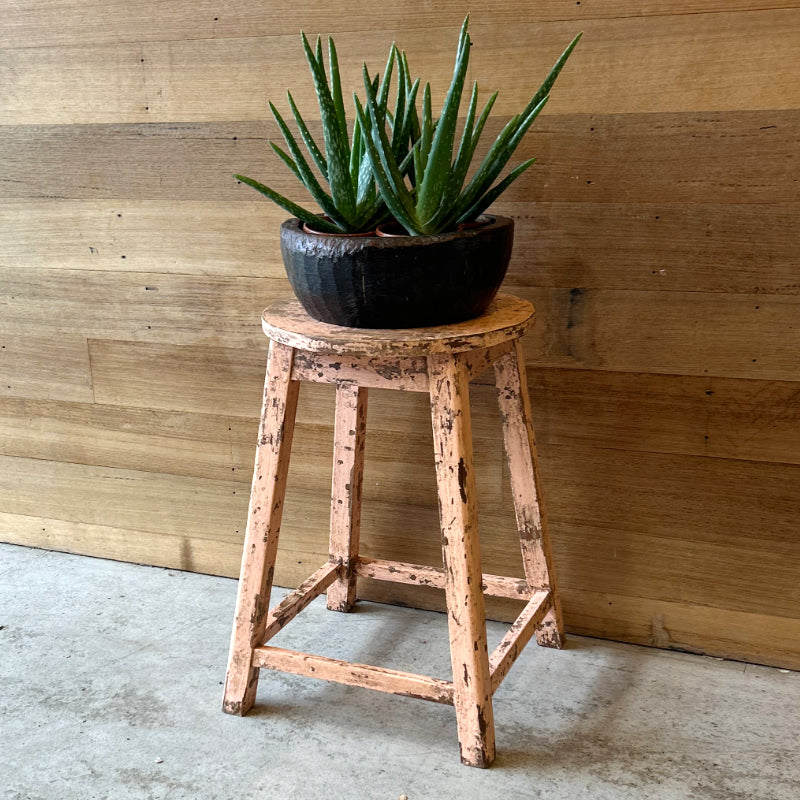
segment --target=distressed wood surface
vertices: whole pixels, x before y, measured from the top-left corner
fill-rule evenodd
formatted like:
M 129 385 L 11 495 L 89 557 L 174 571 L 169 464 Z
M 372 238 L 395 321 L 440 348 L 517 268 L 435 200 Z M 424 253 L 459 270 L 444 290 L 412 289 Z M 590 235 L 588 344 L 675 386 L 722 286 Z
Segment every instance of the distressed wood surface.
M 482 575 L 474 470 L 473 466 L 468 377 L 459 356 L 430 355 L 429 362 L 430 396 L 439 505 L 454 691 L 462 762 L 471 766 L 489 767 L 495 758 L 495 742 L 483 593 L 474 577 Z
M 356 568 L 357 575 L 377 580 L 429 587 L 445 590 L 446 584 L 444 568 L 379 559 L 359 558 Z M 530 598 L 532 591 L 526 580 L 483 573 L 481 581 L 481 588 L 486 595 L 517 600 Z
M 266 643 L 302 611 L 317 597 L 328 589 L 339 577 L 341 570 L 341 564 L 329 562 L 322 566 L 295 589 L 289 593 L 274 607 L 270 609 L 264 631 L 262 644 Z
M 276 302 L 265 310 L 262 318 L 264 331 L 269 338 L 295 348 L 315 353 L 358 355 L 377 358 L 389 356 L 426 356 L 436 354 L 449 354 L 490 347 L 518 338 L 532 323 L 534 309 L 530 303 L 512 295 L 499 293 L 482 316 L 463 322 L 427 328 L 385 329 L 354 329 L 320 322 L 310 317 L 294 297 Z
M 513 351 L 496 362 L 495 368 L 499 407 L 503 423 L 504 439 L 523 562 L 527 582 L 533 589 L 550 591 L 551 604 L 535 633 L 540 645 L 561 649 L 564 643 L 564 626 L 557 589 L 546 507 L 535 439 L 521 344 L 517 340 Z
M 552 608 L 552 593 L 548 590 L 536 592 L 528 602 L 520 615 L 514 622 L 490 656 L 489 660 L 491 676 L 492 692 L 496 691 L 525 646 L 539 629 L 541 624 Z
M 332 383 L 339 384 L 346 381 L 356 381 L 365 388 L 396 389 L 411 391 L 428 392 L 427 367 L 424 357 L 394 358 L 381 358 L 353 357 L 312 353 L 298 351 L 293 370 L 293 377 L 298 380 L 304 380 L 316 383 Z
M 224 694 L 223 709 L 226 713 L 244 715 L 254 703 L 258 679 L 258 668 L 253 665 L 253 648 L 263 643 L 268 619 L 268 604 L 274 576 L 274 564 L 277 551 L 299 386 L 291 377 L 293 350 L 274 341 L 270 346 L 258 443 L 251 491 L 235 615 Z
M 357 600 L 357 574 L 355 569 L 359 552 L 364 459 L 368 400 L 368 390 L 352 383 L 339 383 L 336 388 L 336 410 L 334 434 L 330 521 L 330 538 L 329 553 L 331 560 L 340 566 L 340 579 L 328 589 L 327 607 L 332 610 L 346 612 L 351 610 Z
M 349 662 L 306 653 L 266 646 L 255 648 L 254 661 L 258 668 L 267 668 L 330 681 L 446 704 L 453 704 L 453 687 L 451 683 L 434 678 L 368 665 Z

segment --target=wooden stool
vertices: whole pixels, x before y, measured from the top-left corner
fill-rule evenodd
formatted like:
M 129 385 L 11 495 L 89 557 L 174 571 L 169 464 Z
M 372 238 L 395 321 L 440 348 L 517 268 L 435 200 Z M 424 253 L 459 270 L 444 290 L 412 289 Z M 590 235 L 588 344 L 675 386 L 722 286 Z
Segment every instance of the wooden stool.
M 393 330 L 354 329 L 329 325 L 310 318 L 295 299 L 276 302 L 263 313 L 263 327 L 270 343 L 263 405 L 223 707 L 227 713 L 245 715 L 254 703 L 260 667 L 282 671 L 455 705 L 462 762 L 487 768 L 496 756 L 492 696 L 532 635 L 542 646 L 561 648 L 564 638 L 541 490 L 520 338 L 532 323 L 533 306 L 514 296 L 500 294 L 482 317 L 450 326 Z M 359 533 L 368 387 L 421 391 L 430 393 L 444 568 L 359 557 Z M 348 612 L 357 600 L 357 577 L 444 588 L 447 602 L 453 681 L 448 681 L 267 646 L 266 642 L 326 589 L 328 609 Z M 336 384 L 336 402 L 329 560 L 272 609 L 268 611 L 300 381 Z M 493 364 L 526 579 L 481 574 L 468 386 L 469 380 Z M 492 654 L 488 655 L 485 626 L 484 595 L 527 600 L 525 608 Z

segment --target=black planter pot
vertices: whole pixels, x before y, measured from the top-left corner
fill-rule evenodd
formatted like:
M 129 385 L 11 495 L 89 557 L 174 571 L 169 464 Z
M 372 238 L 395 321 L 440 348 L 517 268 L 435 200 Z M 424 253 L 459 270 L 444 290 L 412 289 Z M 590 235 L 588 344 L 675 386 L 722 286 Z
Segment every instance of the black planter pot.
M 510 218 L 491 217 L 486 225 L 453 232 L 421 237 L 399 236 L 395 237 L 328 235 L 304 231 L 300 220 L 292 217 L 281 225 L 281 250 L 290 283 L 305 310 L 315 319 L 332 324 L 362 328 L 401 328 L 450 324 L 479 316 L 494 298 L 506 273 L 512 249 L 514 224 Z

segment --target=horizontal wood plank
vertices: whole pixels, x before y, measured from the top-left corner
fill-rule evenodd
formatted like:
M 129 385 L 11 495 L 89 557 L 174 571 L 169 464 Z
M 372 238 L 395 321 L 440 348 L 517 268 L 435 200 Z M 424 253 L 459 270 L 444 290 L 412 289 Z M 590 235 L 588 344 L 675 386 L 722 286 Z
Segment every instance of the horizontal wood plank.
M 258 424 L 257 418 L 226 416 L 50 400 L 0 397 L 0 455 L 206 478 L 225 481 L 234 480 L 250 485 Z
M 800 554 L 796 515 L 800 502 L 800 466 L 685 456 L 558 446 L 542 447 L 543 470 L 552 525 L 590 527 L 596 531 L 614 531 L 658 537 L 672 542 L 672 547 L 688 554 L 693 545 L 705 544 L 751 551 L 752 558 L 742 560 L 741 569 L 761 569 L 765 558 L 778 555 L 797 565 Z M 793 584 L 786 589 L 795 593 L 798 587 Z
M 677 545 L 675 539 L 605 530 L 560 524 L 554 527 L 559 564 L 567 564 L 558 574 L 562 586 L 629 596 L 699 605 L 704 603 L 714 607 L 796 619 L 800 613 L 800 592 L 792 576 L 796 576 L 800 557 L 797 547 L 765 551 L 749 541 L 738 547 L 727 544 L 717 545 L 683 539 Z M 741 589 L 751 581 L 747 592 Z
M 286 212 L 253 196 L 252 201 L 239 203 L 208 201 L 152 201 L 148 200 L 102 201 L 82 200 L 0 201 L 0 213 L 7 224 L 0 226 L 0 267 L 6 267 L 170 274 L 225 277 L 284 278 L 285 272 L 279 253 L 279 226 L 286 216 Z
M 590 288 L 798 295 L 800 288 L 796 267 L 796 251 L 800 233 L 800 216 L 797 203 L 718 204 L 714 203 L 551 202 L 511 202 L 500 199 L 493 207 L 494 212 L 515 218 L 515 245 L 506 281 L 515 286 L 536 286 L 554 288 Z
M 800 201 L 800 184 L 786 165 L 796 152 L 799 109 L 697 113 L 627 114 L 560 114 L 539 118 L 516 153 L 520 160 L 536 156 L 539 163 L 504 195 L 504 201 L 577 202 L 678 203 L 795 203 Z M 238 123 L 204 123 L 4 126 L 0 131 L 0 149 L 6 156 L 5 178 L 0 184 L 0 197 L 11 199 L 116 199 L 254 201 L 253 190 L 232 180 L 232 172 L 256 177 L 303 203 L 305 196 L 290 173 L 269 150 L 266 140 L 280 135 L 274 123 L 245 121 Z M 500 117 L 487 125 L 485 136 L 489 142 L 507 119 Z
M 292 292 L 285 279 L 233 278 L 152 273 L 117 273 L 66 269 L 2 268 L 0 334 L 79 336 L 91 338 L 216 346 L 249 347 L 258 353 L 267 343 L 260 324 L 260 313 L 267 304 Z
M 0 541 L 19 545 L 155 566 L 229 577 L 238 575 L 242 549 L 239 541 L 196 537 L 186 530 L 173 536 L 168 533 L 125 528 L 0 511 Z M 283 581 L 292 582 L 297 559 L 292 555 L 288 576 L 283 577 Z M 282 555 L 281 562 L 286 564 L 287 558 Z
M 492 209 L 515 219 L 515 245 L 507 279 L 508 285 L 559 288 L 593 288 L 783 294 L 800 294 L 796 270 L 796 243 L 800 235 L 800 217 L 795 204 L 576 203 L 544 203 L 500 201 Z M 114 200 L 0 200 L 0 213 L 9 224 L 0 227 L 0 267 L 35 268 L 283 279 L 285 273 L 279 252 L 279 227 L 287 213 L 253 195 L 252 202 Z
M 181 347 L 137 342 L 94 340 L 90 342 L 96 402 L 103 404 L 227 415 L 258 416 L 263 388 L 263 377 L 266 361 L 267 344 L 265 339 L 261 349 L 223 348 L 192 346 Z
M 22 335 L 5 331 L 0 336 L 0 397 L 28 397 L 55 400 L 91 402 L 93 397 L 87 341 L 82 335 L 48 336 L 46 331 L 39 331 L 40 335 Z
M 769 612 L 737 611 L 725 608 L 603 593 L 572 588 L 563 592 L 564 613 L 568 620 L 568 630 L 577 634 L 598 636 L 649 646 L 700 653 L 800 670 L 800 619 L 776 616 Z
M 800 44 L 800 8 L 785 8 L 723 13 L 622 18 L 548 22 L 530 21 L 521 16 L 503 23 L 494 15 L 472 15 L 470 76 L 488 92 L 501 88 L 496 113 L 509 116 L 521 112 L 565 46 L 581 28 L 585 37 L 564 70 L 547 108 L 546 114 L 695 112 L 761 109 L 791 109 L 797 106 L 794 56 Z M 233 38 L 214 36 L 164 42 L 132 42 L 0 49 L 0 68 L 9 78 L 8 94 L 0 112 L 1 124 L 32 124 L 257 120 L 265 118 L 264 96 L 284 106 L 284 91 L 289 86 L 307 119 L 318 118 L 319 112 L 297 33 L 299 25 L 290 34 Z M 336 38 L 343 84 L 348 99 L 354 89 L 363 94 L 361 70 L 365 61 L 373 73 L 381 68 L 393 41 L 408 52 L 413 70 L 431 81 L 437 106 L 441 104 L 450 79 L 459 23 L 397 30 L 342 31 Z M 526 64 L 523 78 L 514 65 Z
M 537 366 L 793 381 L 800 378 L 795 355 L 800 345 L 800 326 L 796 325 L 800 295 L 771 295 L 707 292 L 618 291 L 603 289 L 514 287 L 517 293 L 532 301 L 537 310 L 536 323 L 524 341 L 527 361 Z M 221 278 L 202 276 L 114 273 L 73 270 L 31 270 L 6 267 L 0 298 L 4 311 L 0 323 L 0 334 L 40 336 L 49 335 L 123 341 L 127 344 L 92 344 L 92 350 L 115 349 L 166 354 L 171 347 L 174 361 L 182 358 L 179 345 L 209 348 L 208 360 L 226 359 L 228 349 L 249 349 L 250 356 L 234 356 L 235 361 L 255 365 L 267 342 L 259 328 L 260 311 L 271 302 L 291 292 L 285 280 Z
M 585 290 L 579 288 L 559 290 L 519 287 L 516 292 L 532 302 L 537 310 L 537 321 L 523 342 L 527 362 L 539 367 L 558 367 L 770 380 L 797 381 L 800 377 L 796 355 L 800 348 L 800 327 L 797 323 L 800 301 L 797 296 L 641 291 Z
M 248 491 L 241 483 L 109 468 L 2 456 L 0 460 L 0 510 L 14 514 L 46 517 L 79 523 L 155 533 L 186 534 L 199 539 L 241 542 L 247 513 Z
M 538 441 L 548 444 L 669 453 L 794 464 L 800 464 L 800 388 L 796 382 L 751 380 L 558 369 L 529 369 L 528 374 Z
M 205 0 L 184 0 L 166 5 L 158 0 L 142 0 L 134 6 L 122 0 L 85 0 L 78 5 L 64 0 L 19 0 L 7 9 L 5 24 L 0 32 L 0 47 L 16 48 L 21 46 L 38 47 L 95 43 L 115 43 L 296 35 L 300 29 L 323 34 L 346 32 L 399 31 L 459 26 L 467 9 L 462 4 L 439 0 L 430 0 L 423 5 L 409 0 L 386 4 L 363 3 L 355 4 L 320 3 L 313 0 L 299 0 L 292 5 L 292 14 L 268 13 L 259 0 L 237 0 L 220 7 Z M 584 0 L 580 3 L 565 3 L 560 0 L 493 0 L 490 15 L 498 24 L 585 20 L 599 18 L 619 18 L 757 10 L 796 7 L 795 0 L 770 0 L 766 3 L 755 0 L 649 0 L 637 3 L 626 0 Z

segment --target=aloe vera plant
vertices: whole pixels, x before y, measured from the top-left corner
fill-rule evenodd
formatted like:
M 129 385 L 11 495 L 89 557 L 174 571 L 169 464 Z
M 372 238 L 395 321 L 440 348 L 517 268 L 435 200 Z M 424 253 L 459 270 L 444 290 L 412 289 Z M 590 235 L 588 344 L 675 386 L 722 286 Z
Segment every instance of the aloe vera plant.
M 270 146 L 308 191 L 326 217 L 304 208 L 266 185 L 242 175 L 233 175 L 236 179 L 252 187 L 289 212 L 319 231 L 330 233 L 354 233 L 370 231 L 390 216 L 385 203 L 376 186 L 367 147 L 370 137 L 366 135 L 360 119 L 354 121 L 351 140 L 348 133 L 337 54 L 333 40 L 328 38 L 328 61 L 330 80 L 326 74 L 321 41 L 318 37 L 314 50 L 303 32 L 302 43 L 311 71 L 318 101 L 324 142 L 321 148 L 307 126 L 291 94 L 287 92 L 288 103 L 307 152 L 317 169 L 316 173 L 278 109 L 270 102 L 271 112 L 285 140 L 288 152 L 270 140 Z M 369 79 L 373 110 L 380 119 L 392 121 L 391 141 L 385 137 L 394 157 L 410 165 L 410 148 L 419 125 L 414 103 L 419 82 L 410 87 L 404 70 L 406 66 L 393 44 L 381 79 Z M 399 64 L 399 81 L 402 86 L 392 114 L 387 107 L 394 62 Z M 317 174 L 327 182 L 329 191 L 325 190 Z
M 365 68 L 364 79 L 367 100 L 365 106 L 355 97 L 357 120 L 362 130 L 370 133 L 365 139 L 367 153 L 380 193 L 395 219 L 412 235 L 428 235 L 451 229 L 458 223 L 474 220 L 536 160 L 531 158 L 516 166 L 500 182 L 495 183 L 531 125 L 548 101 L 551 88 L 581 36 L 577 35 L 558 59 L 543 83 L 522 112 L 512 117 L 499 134 L 468 182 L 466 180 L 481 135 L 498 93 L 494 92 L 477 116 L 478 86 L 474 82 L 460 142 L 455 150 L 456 128 L 469 59 L 470 41 L 467 16 L 461 28 L 453 76 L 440 117 L 435 122 L 432 117 L 430 87 L 426 83 L 423 94 L 420 130 L 408 158 L 398 158 L 398 150 L 387 133 L 386 109 Z M 395 56 L 404 66 L 405 77 L 408 84 L 408 63 L 403 53 Z M 408 186 L 405 180 L 410 171 L 413 179 Z M 409 170 L 409 160 L 413 160 L 413 171 Z

